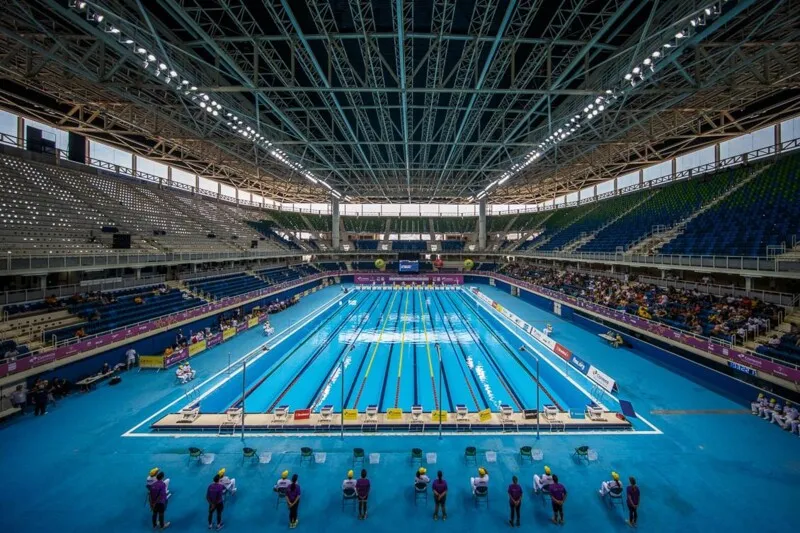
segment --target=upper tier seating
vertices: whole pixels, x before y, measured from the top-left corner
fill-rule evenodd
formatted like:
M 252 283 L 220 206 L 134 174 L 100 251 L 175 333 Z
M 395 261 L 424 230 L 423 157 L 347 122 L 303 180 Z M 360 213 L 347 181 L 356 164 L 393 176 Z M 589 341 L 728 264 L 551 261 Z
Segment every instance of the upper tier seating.
M 561 227 L 556 233 L 550 225 L 551 218 L 544 222 L 545 231 L 544 236 L 553 235 L 550 239 L 537 249 L 544 251 L 551 251 L 559 249 L 576 239 L 580 238 L 583 233 L 590 233 L 598 229 L 642 200 L 648 195 L 652 194 L 651 191 L 640 191 L 633 193 L 615 197 L 605 200 L 573 208 L 565 209 L 566 213 L 571 214 L 571 223 Z
M 345 262 L 322 262 L 318 264 L 318 265 L 321 270 L 326 271 L 346 271 L 347 267 Z
M 539 212 L 524 213 L 519 215 L 508 230 L 513 231 L 524 231 L 531 230 L 541 227 L 544 221 L 550 222 L 549 218 L 553 211 L 543 211 Z
M 434 229 L 436 233 L 456 233 L 463 234 L 477 232 L 478 217 L 439 217 L 434 219 Z
M 594 207 L 595 203 L 589 205 L 571 209 L 558 209 L 554 211 L 545 212 L 549 216 L 546 220 L 546 225 L 547 231 L 544 231 L 532 239 L 526 240 L 523 244 L 519 246 L 518 250 L 525 250 L 533 247 L 544 240 L 551 235 L 555 234 L 571 223 L 575 218 L 577 210 L 585 210 Z M 543 216 L 545 213 L 536 213 Z
M 487 216 L 487 232 L 492 233 L 503 232 L 512 220 L 514 220 L 519 215 L 502 215 L 498 216 Z
M 800 234 L 800 174 L 798 168 L 800 157 L 795 155 L 783 158 L 717 204 L 691 221 L 683 233 L 661 248 L 661 253 L 672 254 L 751 256 L 767 256 L 767 246 L 791 242 L 791 236 Z
M 654 226 L 662 225 L 670 227 L 687 217 L 722 194 L 744 176 L 744 170 L 740 169 L 736 171 L 728 170 L 712 176 L 702 176 L 694 179 L 681 181 L 655 190 L 655 195 L 629 213 L 599 232 L 595 238 L 578 249 L 578 251 L 597 252 L 614 252 L 618 246 L 625 247 L 651 232 Z
M 289 211 L 284 211 L 272 210 L 267 213 L 275 222 L 276 227 L 296 231 L 306 231 L 309 229 L 309 225 L 304 219 L 302 214 Z
M 328 232 L 332 231 L 332 217 L 329 215 L 303 214 L 306 220 L 309 222 L 310 228 L 302 228 L 307 230 L 312 229 L 321 232 Z
M 443 251 L 460 251 L 464 249 L 465 245 L 465 241 L 459 240 L 446 240 L 442 241 L 436 241 L 441 247 L 440 249 Z
M 270 268 L 257 271 L 256 274 L 266 279 L 269 285 L 275 285 L 293 281 L 302 277 L 301 273 L 291 268 Z
M 375 271 L 380 270 L 375 266 L 373 261 L 352 261 L 352 269 L 360 271 Z
M 394 233 L 413 233 L 417 234 L 422 233 L 429 233 L 429 219 L 425 217 L 399 217 L 397 218 L 392 218 L 390 224 L 390 231 Z
M 307 264 L 299 264 L 291 266 L 291 268 L 299 273 L 303 277 L 317 274 L 320 272 L 311 265 Z
M 392 251 L 425 251 L 427 248 L 427 241 L 412 241 L 392 241 Z
M 342 216 L 341 219 L 342 220 L 346 231 L 350 232 L 365 233 L 382 233 L 385 231 L 386 223 L 386 219 L 375 216 L 374 217 L 368 216 Z
M 268 283 L 259 278 L 250 275 L 246 273 L 238 273 L 207 279 L 196 280 L 187 282 L 192 291 L 208 295 L 214 299 L 221 299 L 227 297 L 235 296 L 267 287 Z
M 378 250 L 378 245 L 380 241 L 376 240 L 361 239 L 353 241 L 355 245 L 355 250 Z
M 274 230 L 272 221 L 265 220 L 257 221 L 251 221 L 246 222 L 258 231 L 260 235 L 276 246 L 278 246 L 282 249 L 296 250 L 300 249 L 298 245 L 292 241 L 285 239 Z

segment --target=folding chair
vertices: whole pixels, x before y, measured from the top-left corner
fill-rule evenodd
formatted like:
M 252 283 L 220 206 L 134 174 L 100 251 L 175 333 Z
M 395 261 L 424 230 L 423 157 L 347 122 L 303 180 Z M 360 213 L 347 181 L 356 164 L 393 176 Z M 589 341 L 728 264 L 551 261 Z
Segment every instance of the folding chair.
M 248 447 L 244 447 L 243 450 L 242 463 L 244 463 L 244 460 L 247 459 L 259 461 L 259 457 L 256 449 Z
M 363 448 L 353 448 L 353 454 L 352 463 L 354 467 L 357 463 L 361 463 L 362 467 L 364 464 L 365 456 L 365 452 Z
M 342 510 L 344 510 L 347 504 L 351 504 L 354 510 L 357 506 L 357 493 L 355 489 L 349 488 L 351 489 L 343 489 L 342 494 Z
M 612 507 L 616 504 L 620 504 L 620 508 L 624 510 L 624 504 L 623 499 L 624 491 L 621 487 L 617 488 L 615 487 L 610 490 L 607 495 L 610 503 Z
M 575 448 L 574 452 L 571 456 L 576 458 L 580 461 L 585 460 L 589 464 L 589 456 L 588 458 L 589 450 L 589 446 L 583 445 Z
M 471 461 L 477 466 L 477 451 L 476 447 L 472 446 L 465 447 L 464 458 L 466 465 Z
M 286 489 L 284 488 L 278 488 L 276 492 L 276 500 L 275 507 L 277 508 L 283 499 L 284 501 L 286 497 Z
M 202 449 L 194 447 L 191 447 L 188 449 L 189 453 L 189 462 L 193 459 L 199 462 L 204 453 Z
M 427 487 L 427 483 L 422 482 L 418 482 L 414 484 L 415 504 L 416 506 L 419 499 L 424 499 L 426 506 L 427 504 L 428 496 Z
M 539 496 L 540 496 L 543 504 L 546 504 L 548 499 L 550 495 L 549 490 L 549 485 L 545 485 L 535 494 Z
M 304 461 L 312 462 L 314 461 L 313 452 L 312 448 L 308 447 L 302 447 L 301 450 L 301 456 L 300 461 L 301 465 Z
M 479 507 L 481 502 L 485 503 L 488 510 L 489 506 L 489 492 L 487 486 L 477 486 L 473 492 L 473 497 L 474 503 L 476 508 Z
M 423 456 L 423 452 L 422 449 L 418 448 L 412 448 L 411 453 L 411 460 L 412 464 L 417 463 L 415 464 L 421 465 Z
M 531 463 L 533 462 L 532 451 L 532 447 L 530 446 L 524 446 L 520 448 L 520 459 L 522 462 L 526 458 L 528 458 Z

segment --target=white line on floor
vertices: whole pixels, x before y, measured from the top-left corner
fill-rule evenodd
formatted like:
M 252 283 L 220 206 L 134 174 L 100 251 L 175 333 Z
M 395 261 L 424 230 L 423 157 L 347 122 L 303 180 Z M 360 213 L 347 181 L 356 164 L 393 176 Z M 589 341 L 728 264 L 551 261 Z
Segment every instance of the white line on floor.
M 586 430 L 584 431 L 549 432 L 541 432 L 539 436 L 544 437 L 595 436 L 620 435 L 631 436 L 662 435 L 662 431 L 656 430 L 652 431 L 648 430 L 639 431 L 631 430 Z M 195 433 L 184 432 L 172 433 L 162 432 L 130 434 L 126 437 L 155 438 L 241 438 L 241 434 L 220 435 L 210 431 Z M 245 432 L 245 438 L 288 437 L 340 438 L 340 432 L 332 430 L 324 433 L 311 431 L 297 432 L 253 433 Z M 477 431 L 463 432 L 443 431 L 442 435 L 450 437 L 457 436 L 465 437 L 486 436 L 500 437 L 505 436 L 536 436 L 536 432 L 527 430 L 515 432 L 489 431 Z M 345 438 L 362 437 L 404 437 L 408 436 L 417 437 L 434 437 L 439 434 L 434 431 L 425 433 L 415 432 L 351 432 L 345 432 Z
M 336 303 L 349 295 L 349 294 L 342 294 L 314 313 L 307 315 L 305 318 L 274 336 L 268 344 L 273 348 L 289 338 L 291 334 L 297 331 L 330 308 Z M 134 434 L 132 433 L 178 403 L 185 400 L 184 395 L 171 402 L 123 434 L 122 437 L 140 437 L 144 434 Z M 236 374 L 242 371 L 240 366 L 236 371 L 212 387 L 196 399 L 192 400 L 189 404 L 194 404 L 207 396 L 229 380 Z M 211 382 L 227 371 L 229 367 L 225 367 L 192 389 L 196 390 Z M 236 365 L 256 352 L 263 349 L 263 344 L 262 344 L 235 361 L 230 365 Z M 282 334 L 286 335 L 276 342 L 274 339 Z M 252 360 L 255 361 L 268 352 L 264 352 Z

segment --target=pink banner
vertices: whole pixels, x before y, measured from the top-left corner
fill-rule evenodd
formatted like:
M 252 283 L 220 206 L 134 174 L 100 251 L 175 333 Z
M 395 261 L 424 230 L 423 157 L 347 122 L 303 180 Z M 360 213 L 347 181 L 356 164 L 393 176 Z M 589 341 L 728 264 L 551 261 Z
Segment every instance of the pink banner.
M 209 348 L 213 347 L 221 343 L 222 341 L 222 333 L 216 333 L 206 339 L 206 347 Z
M 386 283 L 388 284 L 395 283 L 399 284 L 404 283 L 408 285 L 413 283 L 420 284 L 434 283 L 438 284 L 455 285 L 463 284 L 463 275 L 453 274 L 427 274 L 401 275 L 380 273 L 368 274 L 354 274 L 354 284 L 370 284 L 374 283 L 379 284 Z
M 171 354 L 169 356 L 165 356 L 164 361 L 164 368 L 168 368 L 173 365 L 183 361 L 189 358 L 188 348 L 182 348 L 182 349 L 175 351 Z
M 248 324 L 245 322 L 241 323 L 239 323 L 236 328 L 237 333 L 242 332 L 248 329 Z

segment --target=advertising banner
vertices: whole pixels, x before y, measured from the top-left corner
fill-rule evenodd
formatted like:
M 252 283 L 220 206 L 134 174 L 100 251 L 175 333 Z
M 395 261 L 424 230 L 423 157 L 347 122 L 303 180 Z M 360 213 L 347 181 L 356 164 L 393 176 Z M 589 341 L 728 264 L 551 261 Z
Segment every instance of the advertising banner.
M 236 329 L 234 328 L 228 328 L 222 331 L 222 339 L 223 341 L 227 340 L 232 337 L 236 334 Z
M 384 283 L 390 284 L 395 283 L 404 283 L 409 284 L 413 283 L 420 284 L 434 283 L 438 284 L 457 285 L 463 284 L 463 275 L 451 274 L 434 274 L 424 275 L 404 276 L 388 274 L 379 274 L 354 274 L 354 284 L 370 284 L 375 283 L 379 284 Z
M 479 410 L 478 416 L 479 414 L 479 419 L 481 422 L 485 422 L 490 420 L 492 416 L 491 410 L 489 409 L 485 409 L 480 411 Z
M 211 348 L 221 343 L 222 341 L 222 333 L 216 333 L 209 337 L 205 340 L 207 348 Z
M 306 420 L 310 419 L 311 413 L 311 409 L 299 409 L 294 412 L 294 420 Z
M 577 356 L 573 354 L 569 361 L 572 365 L 585 375 L 588 375 L 590 365 L 581 359 Z
M 247 327 L 250 328 L 257 326 L 259 322 L 259 319 L 256 317 L 252 318 L 247 322 Z
M 168 368 L 189 358 L 189 353 L 187 348 L 183 348 L 174 352 L 168 356 L 164 356 L 164 368 Z
M 590 379 L 604 389 L 608 393 L 616 392 L 617 386 L 614 380 L 609 376 L 593 366 L 590 366 L 587 375 Z
M 398 408 L 389 408 L 386 412 L 386 420 L 398 420 L 402 419 L 403 414 L 402 409 Z
M 358 410 L 356 409 L 345 409 L 343 414 L 345 422 L 346 421 L 356 421 L 358 417 Z
M 201 352 L 207 348 L 206 340 L 204 340 L 193 344 L 188 347 L 188 352 L 189 356 L 193 356 Z
M 236 332 L 239 333 L 244 331 L 248 329 L 248 324 L 243 322 L 243 323 L 238 324 L 236 328 Z
M 139 367 L 144 368 L 159 369 L 164 368 L 164 360 L 163 356 L 149 356 L 143 355 L 139 357 Z

